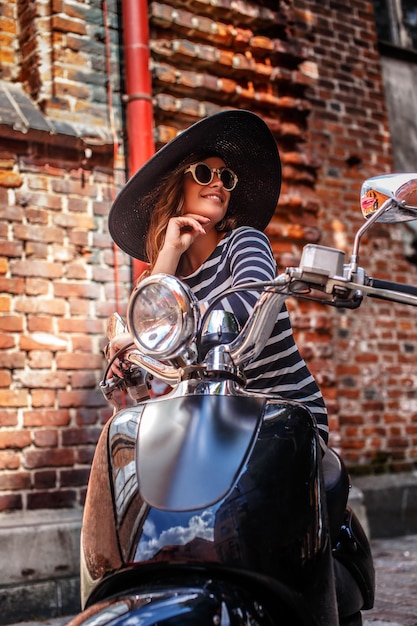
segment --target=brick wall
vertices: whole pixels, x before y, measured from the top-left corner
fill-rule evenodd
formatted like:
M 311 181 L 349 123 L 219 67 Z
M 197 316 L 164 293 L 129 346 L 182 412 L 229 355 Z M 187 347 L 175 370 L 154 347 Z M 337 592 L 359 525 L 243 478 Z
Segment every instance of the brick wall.
M 379 54 L 377 46 L 372 2 L 358 0 L 348 3 L 295 0 L 295 34 L 309 49 L 309 73 L 315 77 L 309 89 L 312 112 L 309 120 L 308 145 L 321 164 L 318 172 L 316 189 L 320 202 L 319 226 L 323 243 L 350 252 L 355 232 L 362 223 L 359 201 L 361 184 L 365 178 L 394 170 L 391 142 L 399 139 L 390 137 Z M 417 348 L 413 308 L 367 299 L 359 311 L 333 313 L 332 361 L 324 366 L 327 374 L 329 366 L 333 372 L 325 378 L 333 381 L 330 388 L 325 386 L 323 390 L 332 413 L 333 441 L 338 442 L 352 471 L 363 472 L 408 471 L 415 467 L 417 455 L 417 400 L 415 388 L 415 361 Z M 375 226 L 363 240 L 360 259 L 369 275 L 415 285 L 417 274 L 416 266 L 407 261 L 407 225 L 390 225 L 386 227 Z
M 0 114 L 0 471 L 0 510 L 81 507 L 95 441 L 110 411 L 96 390 L 103 362 L 101 355 L 106 317 L 119 306 L 124 311 L 130 287 L 130 261 L 124 254 L 114 251 L 107 233 L 106 217 L 112 198 L 124 179 L 123 142 L 116 2 L 27 2 L 0 0 L 1 80 L 13 87 L 20 81 L 42 120 L 16 90 L 13 95 L 22 106 L 18 124 L 6 123 Z M 297 262 L 303 243 L 319 241 L 349 250 L 355 229 L 361 224 L 358 201 L 361 181 L 364 177 L 391 169 L 391 148 L 370 2 L 358 1 L 349 4 L 300 0 L 292 2 L 222 2 L 169 0 L 150 3 L 151 51 L 156 143 L 158 148 L 187 125 L 226 106 L 234 106 L 258 112 L 270 125 L 281 151 L 284 179 L 279 208 L 268 230 L 280 266 Z M 359 312 L 336 312 L 312 304 L 289 303 L 300 347 L 317 377 L 330 408 L 333 437 L 351 466 L 382 469 L 411 469 L 416 455 L 415 415 L 412 367 L 415 346 L 409 309 L 369 303 Z M 369 272 L 385 277 L 392 266 L 394 280 L 412 280 L 416 270 L 404 258 L 401 227 L 378 227 L 362 248 Z
M 106 318 L 118 307 L 114 269 L 121 254 L 114 251 L 107 232 L 107 212 L 116 189 L 124 179 L 123 155 L 115 153 L 110 119 L 118 117 L 119 100 L 109 101 L 106 61 L 112 69 L 111 86 L 117 93 L 118 67 L 117 32 L 110 25 L 116 23 L 115 3 L 109 7 L 107 22 L 100 2 L 14 2 L 6 0 L 0 2 L 1 75 L 0 104 L 0 501 L 0 511 L 25 509 L 32 510 L 82 506 L 94 448 L 102 426 L 112 412 L 97 388 L 104 362 L 101 351 L 105 338 Z M 119 295 L 124 302 L 130 289 L 130 271 L 127 265 L 118 271 Z M 112 42 L 106 47 L 107 34 Z M 19 90 L 18 80 L 25 87 Z

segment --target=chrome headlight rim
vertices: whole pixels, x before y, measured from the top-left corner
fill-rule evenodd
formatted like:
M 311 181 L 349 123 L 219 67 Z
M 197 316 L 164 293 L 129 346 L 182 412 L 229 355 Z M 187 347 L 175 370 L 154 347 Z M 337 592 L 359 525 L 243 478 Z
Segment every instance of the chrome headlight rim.
M 173 360 L 183 355 L 194 341 L 198 333 L 200 320 L 200 314 L 199 303 L 191 289 L 178 278 L 167 274 L 155 274 L 144 279 L 135 288 L 129 300 L 127 314 L 127 323 L 129 331 L 133 338 L 135 344 L 141 353 L 158 360 Z M 139 331 L 140 325 L 137 321 L 138 316 L 143 308 L 144 298 L 149 298 L 150 293 L 155 297 L 155 305 L 169 298 L 176 308 L 175 313 L 177 324 L 170 326 L 170 333 L 164 336 L 162 340 L 158 342 L 158 346 L 152 346 L 145 340 L 144 333 Z M 163 308 L 159 317 L 163 318 Z M 155 317 L 155 329 L 158 326 Z M 160 299 L 156 296 L 160 292 Z

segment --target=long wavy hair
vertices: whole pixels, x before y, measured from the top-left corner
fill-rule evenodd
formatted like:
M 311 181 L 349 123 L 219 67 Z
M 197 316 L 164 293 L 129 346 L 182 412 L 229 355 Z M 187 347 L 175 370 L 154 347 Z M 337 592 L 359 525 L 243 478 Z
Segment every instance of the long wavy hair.
M 142 278 L 150 274 L 156 262 L 159 253 L 164 243 L 167 226 L 170 219 L 181 214 L 184 202 L 183 184 L 184 178 L 184 172 L 188 166 L 199 161 L 218 155 L 212 153 L 210 154 L 192 154 L 180 163 L 176 168 L 163 178 L 146 200 L 154 206 L 151 215 L 149 227 L 146 239 L 145 248 L 149 264 L 149 269 L 140 277 Z M 226 232 L 232 230 L 236 225 L 236 219 L 231 215 L 226 213 L 225 217 L 216 225 L 216 229 L 220 232 Z

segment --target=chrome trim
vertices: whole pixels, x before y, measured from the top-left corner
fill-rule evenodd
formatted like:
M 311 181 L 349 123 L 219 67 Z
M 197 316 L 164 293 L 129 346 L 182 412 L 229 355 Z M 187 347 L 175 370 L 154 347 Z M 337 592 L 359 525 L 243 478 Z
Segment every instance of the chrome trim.
M 196 356 L 192 349 L 189 355 L 189 349 L 197 335 L 200 316 L 199 303 L 190 288 L 175 277 L 167 274 L 156 274 L 146 278 L 137 285 L 131 296 L 128 304 L 127 317 L 128 328 L 134 340 L 135 344 L 142 353 L 150 357 L 167 360 L 171 360 L 180 357 L 187 360 Z M 164 348 L 158 348 L 152 349 L 143 342 L 135 326 L 137 313 L 136 306 L 144 291 L 153 286 L 157 289 L 163 288 L 169 292 L 175 300 L 179 323 L 173 332 L 168 345 Z

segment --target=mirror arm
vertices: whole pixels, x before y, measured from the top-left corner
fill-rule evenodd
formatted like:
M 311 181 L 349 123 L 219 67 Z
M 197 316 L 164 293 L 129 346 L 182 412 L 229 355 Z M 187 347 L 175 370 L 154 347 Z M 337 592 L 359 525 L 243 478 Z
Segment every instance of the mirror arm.
M 391 205 L 395 202 L 392 198 L 388 198 L 376 212 L 372 214 L 357 232 L 354 241 L 352 253 L 348 271 L 349 273 L 348 279 L 351 280 L 353 274 L 357 272 L 359 264 L 359 251 L 360 241 L 362 237 L 365 233 Z

